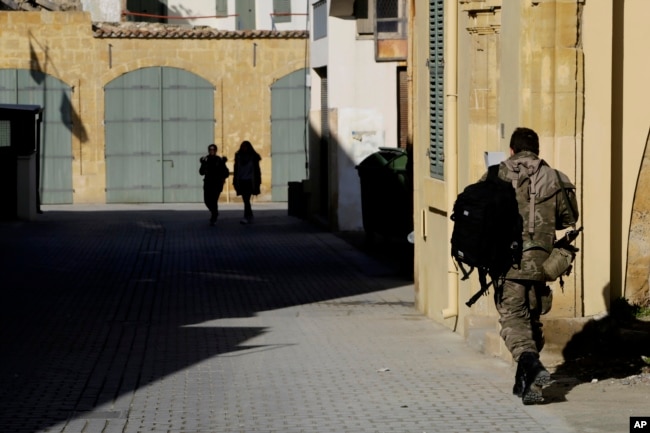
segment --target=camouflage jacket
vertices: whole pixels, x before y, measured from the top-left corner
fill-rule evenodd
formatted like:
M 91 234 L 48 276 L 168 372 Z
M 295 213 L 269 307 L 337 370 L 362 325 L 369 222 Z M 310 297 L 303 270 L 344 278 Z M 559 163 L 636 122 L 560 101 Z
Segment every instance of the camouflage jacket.
M 566 175 L 558 171 L 562 186 L 554 169 L 532 152 L 523 151 L 516 154 L 500 164 L 499 171 L 499 177 L 512 183 L 516 190 L 517 201 L 519 206 L 519 211 L 523 221 L 523 252 L 521 264 L 513 267 L 506 275 L 507 279 L 545 280 L 542 264 L 550 254 L 556 239 L 556 230 L 560 230 L 574 226 L 579 215 L 574 186 Z M 566 199 L 561 187 L 565 188 L 570 204 Z M 533 207 L 530 199 L 534 196 Z M 535 213 L 531 219 L 531 209 Z

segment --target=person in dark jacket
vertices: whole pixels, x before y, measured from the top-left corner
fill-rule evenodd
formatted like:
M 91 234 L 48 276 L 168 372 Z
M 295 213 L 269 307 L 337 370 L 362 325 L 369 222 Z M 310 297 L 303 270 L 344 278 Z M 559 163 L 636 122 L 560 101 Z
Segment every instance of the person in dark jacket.
M 252 145 L 249 141 L 245 140 L 240 144 L 240 148 L 235 154 L 234 171 L 233 184 L 237 195 L 241 196 L 244 203 L 244 218 L 239 222 L 242 224 L 248 224 L 252 222 L 253 216 L 251 205 L 251 196 L 260 194 L 261 176 L 260 163 L 261 157 L 254 149 Z
M 204 176 L 203 184 L 204 202 L 210 213 L 210 225 L 213 226 L 216 222 L 218 218 L 218 203 L 220 195 L 222 191 L 225 180 L 230 174 L 226 164 L 227 158 L 217 156 L 217 146 L 211 143 L 208 147 L 208 155 L 204 156 L 200 158 L 200 164 L 199 173 Z

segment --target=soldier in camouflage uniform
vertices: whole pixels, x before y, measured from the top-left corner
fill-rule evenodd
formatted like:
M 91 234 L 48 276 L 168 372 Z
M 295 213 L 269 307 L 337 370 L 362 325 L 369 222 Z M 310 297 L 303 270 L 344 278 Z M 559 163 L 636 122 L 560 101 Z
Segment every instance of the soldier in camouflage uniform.
M 511 268 L 501 289 L 495 292 L 496 308 L 500 316 L 501 336 L 518 365 L 513 392 L 522 398 L 524 404 L 531 404 L 543 401 L 542 388 L 551 383 L 550 375 L 539 360 L 539 353 L 545 345 L 540 317 L 550 310 L 551 291 L 546 284 L 547 280 L 542 265 L 549 255 L 556 240 L 555 231 L 575 225 L 578 216 L 575 187 L 566 175 L 553 169 L 539 157 L 539 143 L 537 134 L 529 128 L 517 128 L 512 134 L 510 143 L 511 157 L 500 164 L 499 177 L 512 183 L 515 188 L 520 214 L 523 220 L 523 253 L 520 265 Z M 562 192 L 562 186 L 566 189 L 567 195 Z

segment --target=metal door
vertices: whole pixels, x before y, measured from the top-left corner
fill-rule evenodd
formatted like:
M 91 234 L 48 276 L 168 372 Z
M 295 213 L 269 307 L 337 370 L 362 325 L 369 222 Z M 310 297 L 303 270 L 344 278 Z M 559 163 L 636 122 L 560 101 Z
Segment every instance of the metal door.
M 204 79 L 181 69 L 162 67 L 153 67 L 136 70 L 118 77 L 105 87 L 105 107 L 107 202 L 116 203 L 202 202 L 202 180 L 198 173 L 198 160 L 214 137 L 214 118 L 213 113 L 214 87 Z
M 272 201 L 288 201 L 288 182 L 295 181 L 300 181 L 308 178 L 307 169 L 307 119 L 309 107 L 309 94 L 306 82 L 307 69 L 300 69 L 276 81 L 271 88 L 271 98 L 272 104 L 271 121 L 272 190 Z
M 41 128 L 41 133 L 39 171 L 39 186 L 40 202 L 44 204 L 71 204 L 73 200 L 72 175 L 72 127 L 71 88 L 63 82 L 56 78 L 36 70 L 10 69 L 0 69 L 0 103 L 38 105 L 43 107 L 43 122 Z

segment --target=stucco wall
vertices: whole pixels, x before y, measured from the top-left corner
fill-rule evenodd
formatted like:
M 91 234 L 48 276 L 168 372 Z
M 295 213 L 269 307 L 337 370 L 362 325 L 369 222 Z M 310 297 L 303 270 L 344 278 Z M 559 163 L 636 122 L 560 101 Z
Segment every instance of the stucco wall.
M 613 246 L 620 244 L 620 218 L 615 218 L 619 227 L 614 229 L 612 215 L 620 202 L 620 198 L 614 198 L 612 163 L 612 113 L 614 108 L 612 98 L 612 76 L 613 70 L 612 45 L 613 17 L 612 2 L 588 2 L 584 8 L 581 20 L 582 40 L 585 56 L 584 135 L 584 149 L 582 153 L 584 172 L 582 184 L 582 219 L 585 230 L 581 254 L 583 269 L 583 303 L 585 316 L 597 314 L 607 309 L 612 291 L 620 291 L 620 281 L 612 281 L 612 263 L 621 263 L 620 249 Z M 618 231 L 619 241 L 613 239 Z
M 180 68 L 196 74 L 213 84 L 216 88 L 214 112 L 217 120 L 214 132 L 215 141 L 230 159 L 241 141 L 248 138 L 262 155 L 262 200 L 270 198 L 271 173 L 270 142 L 270 86 L 278 79 L 296 70 L 307 67 L 306 59 L 308 55 L 307 38 L 190 39 L 94 38 L 89 14 L 85 12 L 0 12 L 0 69 L 23 69 L 38 68 L 73 87 L 72 108 L 80 118 L 71 144 L 73 152 L 73 199 L 75 203 L 105 203 L 104 114 L 103 88 L 110 81 L 127 72 L 149 66 L 164 66 Z M 234 198 L 234 191 L 229 196 L 222 199 Z M 80 128 L 84 128 L 85 134 L 79 134 Z

